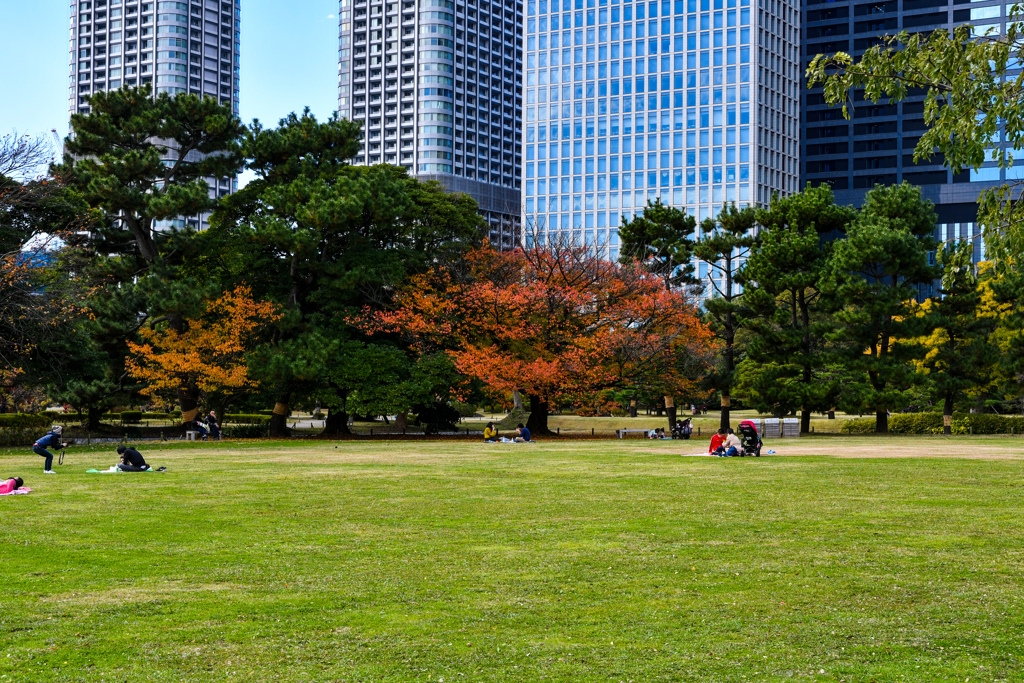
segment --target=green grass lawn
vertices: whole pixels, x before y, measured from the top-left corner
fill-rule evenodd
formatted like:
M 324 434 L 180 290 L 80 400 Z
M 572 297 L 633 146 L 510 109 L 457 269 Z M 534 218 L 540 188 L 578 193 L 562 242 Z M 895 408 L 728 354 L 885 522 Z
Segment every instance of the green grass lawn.
M 170 468 L 161 474 L 89 475 L 84 470 L 113 464 L 112 450 L 73 449 L 57 475 L 41 476 L 41 459 L 26 450 L 0 452 L 0 475 L 22 474 L 35 493 L 0 499 L 0 681 L 776 681 L 1020 681 L 1024 667 L 1024 504 L 1020 439 L 822 439 L 772 442 L 782 457 L 731 459 L 678 457 L 703 448 L 705 442 L 584 441 L 528 446 L 411 442 L 277 442 L 182 445 L 143 449 L 150 463 Z M 936 457 L 844 458 L 836 455 L 918 455 Z

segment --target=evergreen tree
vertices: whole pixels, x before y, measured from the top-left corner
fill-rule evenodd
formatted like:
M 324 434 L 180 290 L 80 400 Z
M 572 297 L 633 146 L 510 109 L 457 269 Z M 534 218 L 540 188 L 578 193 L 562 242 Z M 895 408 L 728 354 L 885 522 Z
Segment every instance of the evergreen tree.
M 194 248 L 192 231 L 158 227 L 159 223 L 208 213 L 218 205 L 205 179 L 233 177 L 242 167 L 241 136 L 245 128 L 228 107 L 213 99 L 184 94 L 173 97 L 165 93 L 153 97 L 149 85 L 94 94 L 90 99 L 91 112 L 71 115 L 72 134 L 66 139 L 64 163 L 53 168 L 100 217 L 86 239 L 88 258 L 82 261 L 81 277 L 98 292 L 91 302 L 94 336 L 88 371 L 65 388 L 65 398 L 82 405 L 91 401 L 105 400 L 126 390 L 124 366 L 125 337 L 111 338 L 111 330 L 132 336 L 140 325 L 163 319 L 182 332 L 189 316 L 201 306 L 204 294 L 211 284 L 205 272 L 180 268 Z M 177 393 L 184 420 L 190 420 L 198 413 L 198 389 L 184 381 Z M 104 358 L 110 359 L 110 368 L 94 366 Z
M 876 412 L 876 432 L 888 432 L 888 411 L 902 408 L 906 402 L 905 390 L 916 381 L 913 361 L 923 355 L 923 348 L 915 340 L 927 330 L 928 320 L 912 315 L 912 304 L 919 292 L 919 286 L 934 283 L 940 270 L 929 263 L 929 252 L 935 249 L 934 233 L 936 218 L 931 202 L 924 200 L 918 187 L 904 183 L 897 186 L 877 186 L 867 193 L 862 209 L 847 231 L 847 238 L 835 243 L 822 285 L 835 293 L 838 309 L 833 332 L 827 338 L 839 348 L 838 357 L 854 378 L 844 388 L 843 402 L 851 410 Z
M 250 284 L 256 296 L 280 302 L 286 310 L 271 348 L 257 359 L 254 369 L 264 384 L 274 388 L 275 404 L 270 433 L 284 434 L 289 407 L 297 401 L 319 402 L 329 408 L 327 432 L 347 432 L 347 413 L 353 409 L 378 414 L 408 411 L 424 392 L 408 391 L 404 397 L 383 389 L 383 385 L 431 385 L 424 377 L 436 369 L 442 376 L 447 372 L 396 339 L 368 338 L 349 321 L 368 310 L 384 308 L 409 274 L 425 270 L 429 264 L 451 260 L 482 235 L 482 221 L 471 198 L 447 193 L 438 183 L 420 183 L 395 166 L 354 167 L 348 162 L 360 147 L 359 125 L 336 118 L 320 123 L 307 111 L 301 116 L 292 114 L 271 130 L 256 122 L 247 134 L 244 150 L 257 179 L 227 201 L 212 219 L 211 239 L 219 239 L 232 253 L 226 278 Z M 433 397 L 452 389 L 446 378 L 437 380 Z
M 801 433 L 809 433 L 811 412 L 825 412 L 835 406 L 838 387 L 832 382 L 825 336 L 832 326 L 827 293 L 822 291 L 823 274 L 828 261 L 829 245 L 823 242 L 823 236 L 834 232 L 844 233 L 855 215 L 853 208 L 836 206 L 829 186 L 819 186 L 785 198 L 773 197 L 769 207 L 758 211 L 759 241 L 750 256 L 741 278 L 745 285 L 744 302 L 749 308 L 752 318 L 749 323 L 753 333 L 741 373 L 744 387 L 758 409 L 775 414 L 788 414 L 795 409 L 801 412 Z
M 741 328 L 744 315 L 742 305 L 742 270 L 756 239 L 754 232 L 756 221 L 756 210 L 750 207 L 739 209 L 730 204 L 723 207 L 717 219 L 707 218 L 701 225 L 702 236 L 694 248 L 694 254 L 710 266 L 705 292 L 711 296 L 703 302 L 711 328 L 722 344 L 722 356 L 708 381 L 721 395 L 721 428 L 729 429 L 732 387 L 736 380 L 736 367 L 740 356 L 736 341 L 737 333 Z
M 667 288 L 699 284 L 694 275 L 693 255 L 695 243 L 693 236 L 696 229 L 696 220 L 683 209 L 663 205 L 660 198 L 648 203 L 642 214 L 624 222 L 618 231 L 621 243 L 620 260 L 624 263 L 635 262 L 640 263 L 649 271 L 662 277 Z
M 985 383 L 989 369 L 997 358 L 997 350 L 989 340 L 995 321 L 978 315 L 981 302 L 981 293 L 972 260 L 973 244 L 968 240 L 955 245 L 949 245 L 937 254 L 937 260 L 943 269 L 940 296 L 929 300 L 921 307 L 920 314 L 928 319 L 933 332 L 922 340 L 927 352 L 920 365 L 927 370 L 933 392 L 943 403 L 944 433 L 950 435 L 954 403 L 965 391 Z

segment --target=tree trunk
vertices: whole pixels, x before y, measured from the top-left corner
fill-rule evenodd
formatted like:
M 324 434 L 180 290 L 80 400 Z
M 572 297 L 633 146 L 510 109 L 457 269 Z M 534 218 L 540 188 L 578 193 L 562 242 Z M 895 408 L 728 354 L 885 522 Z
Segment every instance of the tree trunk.
M 551 435 L 552 433 L 548 426 L 549 407 L 547 401 L 536 395 L 530 395 L 530 415 L 526 424 L 532 435 Z
M 721 411 L 720 428 L 726 430 L 730 429 L 731 403 L 731 397 L 723 392 L 721 399 Z
M 833 407 L 828 410 L 827 415 L 827 419 L 832 420 L 836 419 L 835 416 L 835 408 Z
M 668 419 L 669 429 L 670 433 L 674 429 L 677 417 L 677 411 L 674 404 L 674 400 L 672 396 L 665 396 L 664 398 L 666 411 Z
M 98 431 L 100 428 L 101 420 L 103 411 L 99 407 L 91 406 L 87 410 L 87 429 L 90 431 Z
M 351 434 L 348 424 L 348 412 L 328 405 L 328 412 L 325 421 L 325 426 L 321 434 L 323 436 L 329 436 L 346 435 Z
M 953 408 L 953 401 L 952 397 L 948 396 L 944 399 L 943 422 L 943 435 L 951 435 L 951 428 Z
M 290 432 L 287 424 L 287 420 L 289 409 L 290 394 L 286 393 L 280 397 L 274 407 L 269 424 L 269 437 L 280 437 L 289 436 Z
M 806 434 L 810 433 L 810 429 L 811 411 L 801 408 L 801 423 L 800 430 L 801 434 Z
M 523 410 L 524 406 L 523 402 L 522 395 L 519 390 L 513 390 L 512 394 L 514 406 L 513 410 Z
M 198 391 L 192 386 L 179 386 L 177 390 L 178 400 L 182 415 L 182 422 L 186 423 L 197 419 L 199 411 L 198 400 Z
M 408 426 L 408 416 L 406 412 L 400 412 L 396 414 L 395 427 L 399 429 L 406 430 Z
M 888 411 L 884 409 L 876 411 L 876 433 L 888 433 Z
M 633 418 L 637 417 L 637 402 L 635 399 L 630 401 L 629 412 L 629 417 Z

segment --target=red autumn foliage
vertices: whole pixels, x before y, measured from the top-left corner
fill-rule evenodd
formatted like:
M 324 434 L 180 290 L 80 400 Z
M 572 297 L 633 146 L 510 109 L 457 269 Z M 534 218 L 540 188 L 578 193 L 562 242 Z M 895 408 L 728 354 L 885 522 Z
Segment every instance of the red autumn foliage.
M 362 327 L 372 332 L 402 332 L 424 347 L 442 348 L 450 355 L 459 370 L 502 392 L 521 391 L 531 398 L 531 421 L 538 431 L 546 430 L 547 405 L 554 401 L 590 402 L 598 391 L 641 384 L 671 396 L 692 391 L 712 359 L 715 341 L 701 320 L 693 298 L 685 291 L 666 289 L 662 280 L 630 265 L 622 265 L 600 259 L 584 248 L 564 247 L 499 252 L 486 244 L 469 252 L 458 268 L 437 268 L 415 278 L 399 293 L 395 311 L 367 314 Z

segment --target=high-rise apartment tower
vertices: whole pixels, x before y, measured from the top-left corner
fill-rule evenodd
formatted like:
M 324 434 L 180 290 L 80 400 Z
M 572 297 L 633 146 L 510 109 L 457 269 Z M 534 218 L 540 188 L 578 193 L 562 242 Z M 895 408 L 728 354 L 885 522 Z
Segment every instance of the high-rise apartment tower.
M 155 93 L 189 93 L 217 98 L 222 104 L 230 104 L 234 113 L 239 113 L 240 0 L 86 0 L 71 3 L 69 108 L 71 113 L 89 112 L 86 96 L 96 92 L 130 86 L 152 85 Z M 234 190 L 235 179 L 210 180 L 212 192 L 222 195 Z M 177 220 L 201 227 L 201 217 Z
M 452 191 L 464 192 L 475 198 L 488 221 L 492 243 L 508 247 L 518 241 L 520 156 L 522 50 L 521 46 L 522 2 L 509 0 L 340 0 L 339 115 L 362 123 L 364 132 L 363 148 L 355 160 L 360 164 L 386 163 L 403 166 L 418 179 L 439 181 Z
M 860 91 L 854 93 L 850 120 L 844 119 L 840 107 L 826 106 L 821 88 L 803 91 L 802 180 L 815 185 L 826 183 L 833 188 L 838 203 L 860 206 L 867 191 L 877 184 L 893 184 L 905 181 L 920 186 L 924 197 L 934 202 L 938 217 L 937 236 L 941 241 L 970 239 L 974 242 L 975 260 L 983 258 L 983 244 L 976 224 L 977 198 L 984 188 L 1022 177 L 1023 167 L 1001 171 L 993 161 L 979 170 L 954 174 L 943 167 L 941 155 L 935 153 L 930 160 L 915 164 L 912 155 L 924 128 L 924 94 L 912 91 L 902 103 L 867 102 Z M 804 36 L 801 47 L 804 69 L 815 55 L 843 51 L 857 58 L 882 37 L 903 31 L 926 33 L 939 29 L 951 29 L 959 24 L 972 23 L 980 36 L 991 28 L 1001 34 L 1013 2 L 996 0 L 875 0 L 864 2 L 853 0 L 803 0 Z
M 651 199 L 685 209 L 700 220 L 715 215 L 726 202 L 742 206 L 768 203 L 773 191 L 785 195 L 798 189 L 798 6 L 791 0 L 528 0 L 526 16 L 526 94 L 523 145 L 524 167 L 524 227 L 528 241 L 586 244 L 613 259 L 618 257 L 618 229 L 622 219 L 634 217 Z M 708 264 L 700 264 L 702 278 Z

